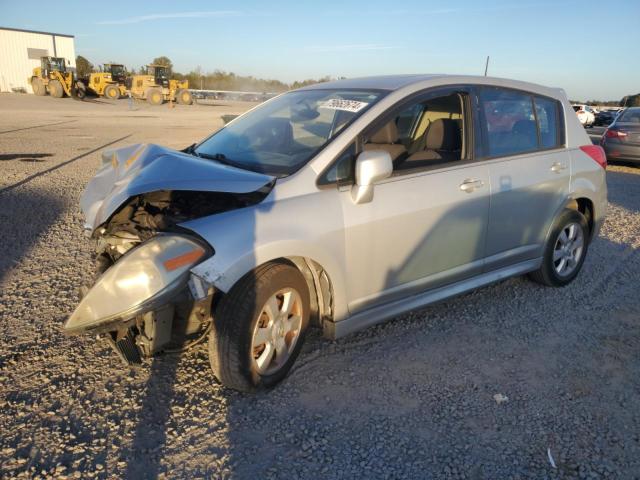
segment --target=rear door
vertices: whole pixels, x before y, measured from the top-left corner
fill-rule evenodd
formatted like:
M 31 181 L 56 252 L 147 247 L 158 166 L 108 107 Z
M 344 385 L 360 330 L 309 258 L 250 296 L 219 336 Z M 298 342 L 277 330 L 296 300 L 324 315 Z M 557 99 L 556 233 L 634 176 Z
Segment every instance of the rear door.
M 561 105 L 557 100 L 515 90 L 491 87 L 480 88 L 479 103 L 483 137 L 483 151 L 487 159 L 490 181 L 491 196 L 484 271 L 488 271 L 542 256 L 547 231 L 556 214 L 568 196 L 570 181 L 570 160 L 568 152 L 564 146 L 564 125 Z

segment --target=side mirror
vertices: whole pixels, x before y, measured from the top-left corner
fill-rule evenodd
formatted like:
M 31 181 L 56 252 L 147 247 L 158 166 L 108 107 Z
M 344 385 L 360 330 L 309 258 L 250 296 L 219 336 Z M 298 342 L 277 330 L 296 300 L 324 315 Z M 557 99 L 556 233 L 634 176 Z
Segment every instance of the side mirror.
M 388 152 L 380 150 L 364 151 L 356 159 L 355 171 L 356 183 L 351 190 L 352 201 L 357 204 L 366 203 L 372 201 L 373 195 L 374 184 L 392 175 L 393 165 L 391 157 Z

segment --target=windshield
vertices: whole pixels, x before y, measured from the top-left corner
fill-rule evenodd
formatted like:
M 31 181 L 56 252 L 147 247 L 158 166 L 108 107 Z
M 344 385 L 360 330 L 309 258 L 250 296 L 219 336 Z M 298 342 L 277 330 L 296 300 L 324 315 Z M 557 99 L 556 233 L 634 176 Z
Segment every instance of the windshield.
M 63 58 L 55 58 L 51 57 L 49 61 L 50 68 L 53 70 L 64 71 L 65 67 L 64 60 Z
M 294 172 L 308 161 L 358 116 L 380 99 L 383 94 L 377 91 L 325 89 L 327 90 L 306 90 L 287 93 L 257 108 L 227 125 L 195 148 L 194 153 L 199 156 L 211 158 L 246 169 L 279 176 L 285 176 Z
M 121 65 L 112 65 L 111 67 L 111 71 L 112 75 L 117 76 L 118 76 L 124 73 L 124 67 Z
M 618 123 L 622 123 L 626 122 L 631 123 L 640 123 L 640 108 L 628 108 L 622 113 L 618 119 Z

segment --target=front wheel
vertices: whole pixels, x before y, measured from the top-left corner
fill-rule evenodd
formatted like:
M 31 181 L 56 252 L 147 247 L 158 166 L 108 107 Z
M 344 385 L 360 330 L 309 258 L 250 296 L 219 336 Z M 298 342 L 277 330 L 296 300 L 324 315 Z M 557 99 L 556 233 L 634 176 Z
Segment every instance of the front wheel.
M 284 378 L 291 368 L 301 349 L 309 322 L 309 292 L 306 281 L 297 268 L 290 264 L 272 262 L 260 267 L 246 275 L 221 299 L 214 314 L 214 322 L 209 341 L 209 357 L 214 374 L 223 385 L 241 391 L 250 392 L 260 388 L 274 386 Z
M 111 85 L 107 85 L 103 93 L 104 97 L 109 99 L 116 100 L 120 98 L 120 91 L 118 87 L 118 86 L 110 84 Z
M 65 92 L 64 91 L 62 84 L 57 80 L 51 80 L 48 85 L 48 87 L 50 95 L 56 98 L 61 98 L 63 97 Z
M 162 104 L 164 99 L 162 93 L 159 89 L 153 88 L 147 90 L 146 94 L 146 98 L 147 102 L 153 105 L 157 106 Z
M 544 285 L 558 287 L 567 285 L 577 276 L 582 267 L 588 250 L 589 228 L 585 217 L 578 211 L 566 209 L 561 214 L 556 221 L 548 238 L 541 267 L 529 275 L 533 280 Z

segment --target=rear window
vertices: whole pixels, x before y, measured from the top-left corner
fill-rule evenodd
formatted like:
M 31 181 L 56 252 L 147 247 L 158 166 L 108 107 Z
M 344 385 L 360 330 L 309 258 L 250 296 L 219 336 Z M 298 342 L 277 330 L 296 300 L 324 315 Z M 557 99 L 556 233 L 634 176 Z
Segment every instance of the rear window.
M 640 123 L 640 108 L 629 108 L 622 113 L 618 119 L 618 122 L 635 123 Z
M 486 88 L 481 89 L 480 102 L 484 119 L 485 147 L 485 154 L 490 157 L 508 156 L 528 152 L 553 148 L 560 146 L 564 143 L 560 103 L 553 99 L 513 90 L 497 88 Z

